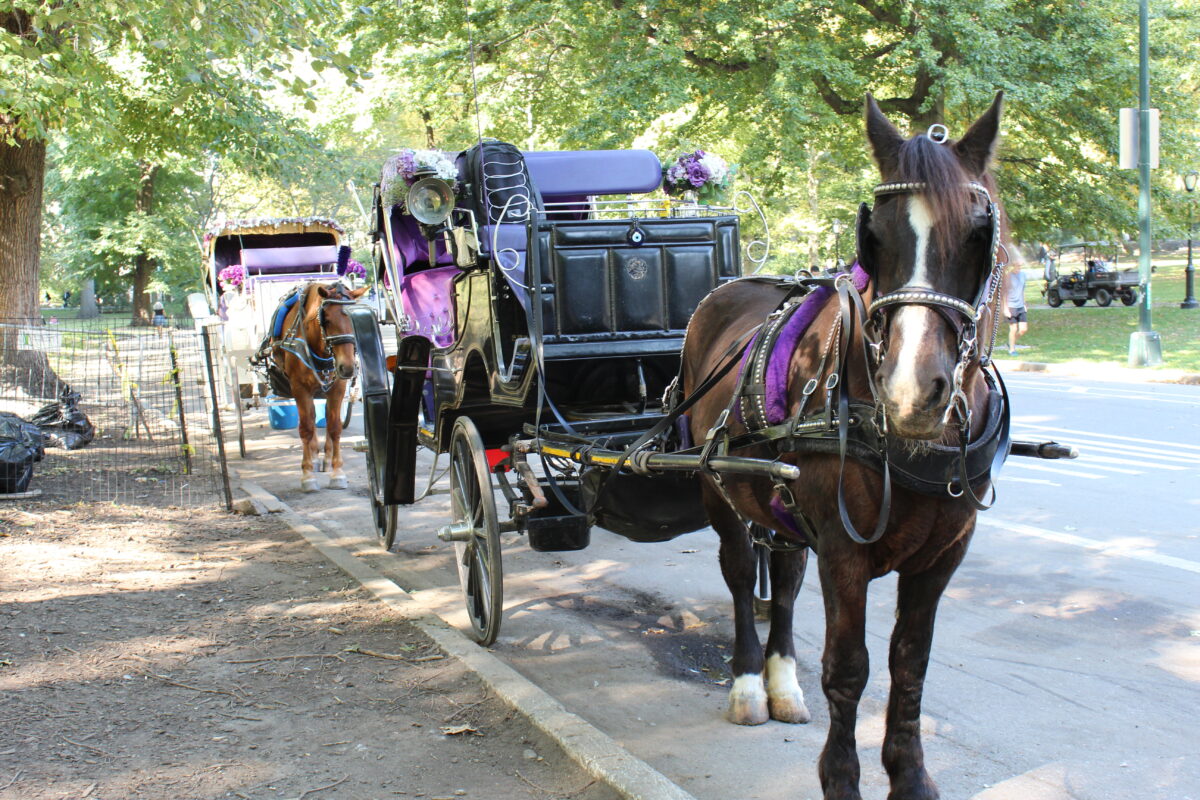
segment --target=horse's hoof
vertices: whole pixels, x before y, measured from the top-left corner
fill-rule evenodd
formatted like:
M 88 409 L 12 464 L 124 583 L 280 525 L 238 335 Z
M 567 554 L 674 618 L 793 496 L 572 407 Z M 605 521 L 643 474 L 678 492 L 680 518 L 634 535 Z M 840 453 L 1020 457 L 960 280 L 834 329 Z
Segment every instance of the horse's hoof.
M 768 657 L 766 666 L 768 703 L 771 718 L 785 723 L 802 724 L 810 721 L 811 716 L 804 702 L 803 692 L 798 683 L 794 657 L 773 654 Z
M 319 486 L 316 478 L 306 478 L 301 480 L 301 491 L 308 493 L 319 491 Z
M 348 488 L 348 479 L 343 475 L 330 477 L 327 487 L 328 489 L 341 490 Z
M 731 691 L 727 717 L 730 722 L 740 725 L 757 725 L 765 723 L 769 718 L 768 703 L 761 676 L 757 674 L 746 674 L 736 677 Z
M 772 696 L 768 697 L 769 714 L 771 719 L 791 724 L 802 724 L 810 722 L 811 716 L 800 694 L 793 696 Z

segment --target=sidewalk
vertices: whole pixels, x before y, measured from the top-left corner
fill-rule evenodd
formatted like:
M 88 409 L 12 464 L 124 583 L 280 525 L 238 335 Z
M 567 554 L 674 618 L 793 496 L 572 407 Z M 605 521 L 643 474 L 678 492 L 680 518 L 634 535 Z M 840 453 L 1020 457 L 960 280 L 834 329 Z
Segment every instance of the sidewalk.
M 1033 361 L 1021 356 L 1009 357 L 998 348 L 994 360 L 1003 373 L 1020 372 L 1034 372 L 1057 376 L 1085 378 L 1091 380 L 1138 383 L 1158 383 L 1200 385 L 1200 374 L 1177 369 L 1155 369 L 1122 367 L 1109 364 L 1099 364 L 1086 362 L 1048 363 Z

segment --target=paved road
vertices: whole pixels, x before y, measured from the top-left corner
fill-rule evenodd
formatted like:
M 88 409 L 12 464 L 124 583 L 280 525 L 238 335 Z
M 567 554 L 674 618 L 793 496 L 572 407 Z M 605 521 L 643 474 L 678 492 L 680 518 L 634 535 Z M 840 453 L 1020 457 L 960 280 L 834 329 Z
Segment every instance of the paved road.
M 1083 455 L 1073 463 L 1011 459 L 999 483 L 1000 501 L 981 521 L 972 550 L 943 600 L 924 706 L 927 759 L 946 800 L 1099 800 L 1113 798 L 1200 800 L 1200 760 L 1196 757 L 1200 687 L 1200 387 L 1099 382 L 1016 373 L 1009 378 L 1018 438 L 1053 438 L 1078 445 Z M 715 534 L 708 530 L 658 545 L 637 545 L 596 529 L 591 547 L 578 553 L 534 553 L 515 534 L 505 539 L 506 617 L 495 653 L 702 800 L 819 798 L 815 766 L 828 718 L 818 679 L 823 616 L 815 577 L 802 590 L 796 629 L 801 683 L 815 717 L 809 725 L 737 728 L 722 721 L 731 633 L 730 602 L 717 568 Z M 455 623 L 465 626 L 449 549 L 432 532 L 448 518 L 448 498 L 439 492 L 404 513 L 394 556 L 376 563 Z M 369 532 L 364 492 L 299 494 L 294 435 L 259 431 L 243 471 L 335 534 L 354 537 Z M 886 653 L 894 605 L 894 579 L 873 583 L 867 627 L 873 673 L 863 702 L 858 733 L 866 798 L 884 798 L 887 784 L 879 760 L 887 688 Z M 361 454 L 348 455 L 353 485 L 363 485 Z

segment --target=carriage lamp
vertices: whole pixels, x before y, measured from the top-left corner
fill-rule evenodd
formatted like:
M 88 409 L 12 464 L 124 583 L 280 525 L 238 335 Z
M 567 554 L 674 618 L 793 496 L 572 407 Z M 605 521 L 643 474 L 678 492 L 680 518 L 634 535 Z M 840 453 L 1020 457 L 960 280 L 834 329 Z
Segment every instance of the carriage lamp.
M 1181 305 L 1182 309 L 1193 309 L 1200 306 L 1195 296 L 1194 287 L 1193 242 L 1195 204 L 1194 195 L 1200 175 L 1195 169 L 1183 175 L 1184 187 L 1188 194 L 1189 200 L 1187 259 L 1185 274 L 1185 298 Z
M 454 207 L 454 191 L 448 182 L 436 177 L 426 177 L 415 182 L 408 191 L 405 202 L 408 212 L 422 224 L 431 227 L 440 226 L 450 215 Z
M 454 190 L 448 182 L 436 177 L 426 177 L 414 182 L 406 196 L 406 209 L 420 224 L 422 232 L 428 243 L 428 264 L 433 267 L 437 262 L 436 242 L 439 235 L 445 233 L 448 229 L 445 223 L 454 209 Z

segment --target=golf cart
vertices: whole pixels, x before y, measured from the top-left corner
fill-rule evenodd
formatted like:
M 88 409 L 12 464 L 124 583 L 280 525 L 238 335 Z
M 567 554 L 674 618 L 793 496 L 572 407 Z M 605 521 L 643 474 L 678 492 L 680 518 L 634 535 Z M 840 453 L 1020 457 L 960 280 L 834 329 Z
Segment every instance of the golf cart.
M 1118 269 L 1115 246 L 1105 242 L 1081 242 L 1059 246 L 1057 256 L 1045 268 L 1043 293 L 1049 306 L 1056 309 L 1068 300 L 1078 307 L 1084 306 L 1090 298 L 1099 306 L 1110 306 L 1115 296 L 1127 307 L 1138 303 L 1140 282 L 1137 269 Z M 1078 267 L 1068 274 L 1060 274 L 1059 269 L 1065 265 Z

